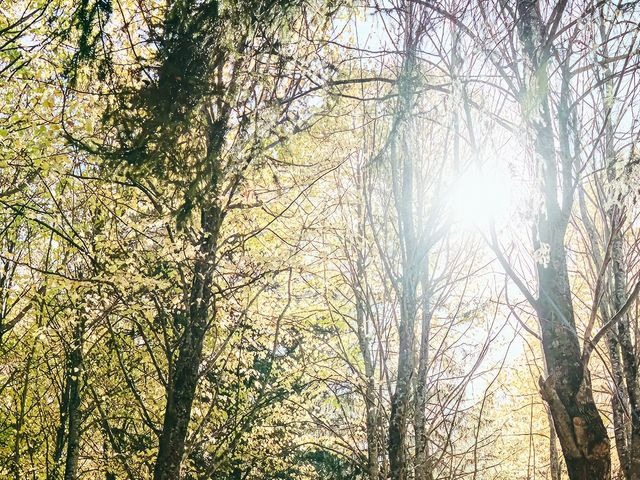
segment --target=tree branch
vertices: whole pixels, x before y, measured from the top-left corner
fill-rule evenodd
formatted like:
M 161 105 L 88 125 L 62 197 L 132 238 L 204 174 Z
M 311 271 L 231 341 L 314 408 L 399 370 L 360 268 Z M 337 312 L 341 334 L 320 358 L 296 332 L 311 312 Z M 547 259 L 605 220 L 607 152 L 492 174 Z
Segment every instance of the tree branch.
M 505 257 L 498 242 L 495 230 L 495 226 L 491 223 L 490 230 L 491 241 L 487 243 L 494 252 L 499 262 L 507 274 L 512 280 L 533 308 L 537 310 L 538 302 L 534 295 L 529 290 L 525 283 L 519 277 Z
M 585 338 L 583 357 L 583 364 L 586 368 L 590 355 L 595 347 L 595 346 L 612 326 L 616 324 L 627 312 L 634 302 L 640 292 L 640 281 L 638 281 L 624 304 L 613 316 L 608 322 L 606 322 L 594 336 L 592 340 Z

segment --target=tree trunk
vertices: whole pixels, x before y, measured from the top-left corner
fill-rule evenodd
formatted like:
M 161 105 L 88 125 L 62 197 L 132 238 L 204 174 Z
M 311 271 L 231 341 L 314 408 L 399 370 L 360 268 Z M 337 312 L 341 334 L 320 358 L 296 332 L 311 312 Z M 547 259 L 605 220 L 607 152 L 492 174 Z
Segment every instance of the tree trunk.
M 59 473 L 66 439 L 67 417 L 69 401 L 70 385 L 70 380 L 69 375 L 65 373 L 64 384 L 59 409 L 59 424 L 56 433 L 56 438 L 53 456 L 53 466 L 47 477 L 50 480 L 57 480 Z
M 417 286 L 420 268 L 417 256 L 413 217 L 413 161 L 402 140 L 402 151 L 393 158 L 392 172 L 400 227 L 402 259 L 402 275 L 399 287 L 400 301 L 399 344 L 398 365 L 395 392 L 392 396 L 388 443 L 390 470 L 392 480 L 406 480 L 408 472 L 406 440 L 412 378 L 414 370 L 415 321 L 417 312 Z
M 191 409 L 196 388 L 204 335 L 204 329 L 199 323 L 198 325 L 188 325 L 180 346 L 178 357 L 176 361 L 172 380 L 170 384 L 162 431 L 160 438 L 159 449 L 154 472 L 154 480 L 162 480 L 179 479 L 185 440 L 190 419 Z
M 366 384 L 365 389 L 366 424 L 367 446 L 367 453 L 368 463 L 367 467 L 368 475 L 370 480 L 380 480 L 379 467 L 379 452 L 378 448 L 379 442 L 377 431 L 378 430 L 377 407 L 375 392 L 374 370 L 367 342 L 366 332 L 364 328 L 364 315 L 360 306 L 356 314 L 358 321 L 358 336 L 365 367 Z
M 425 272 L 422 283 L 422 290 L 423 300 L 421 324 L 420 347 L 418 359 L 418 367 L 415 398 L 415 464 L 414 473 L 415 480 L 432 480 L 433 477 L 429 455 L 429 441 L 426 430 L 426 408 L 429 389 L 427 384 L 428 378 L 430 333 L 431 321 L 431 314 L 429 302 L 427 274 L 425 267 Z
M 210 310 L 209 306 L 212 296 L 212 286 L 217 239 L 222 216 L 220 210 L 216 205 L 203 210 L 201 223 L 202 227 L 201 254 L 196 262 L 190 292 L 187 321 L 179 345 L 178 355 L 172 371 L 167 394 L 167 399 L 162 432 L 160 437 L 159 448 L 154 470 L 154 480 L 179 480 L 180 472 L 193 401 L 195 396 L 202 356 L 204 338 L 210 324 Z
M 625 314 L 618 324 L 618 337 L 626 386 L 626 391 L 630 409 L 631 435 L 628 447 L 628 480 L 640 480 L 640 413 L 638 385 L 637 378 L 638 371 L 635 351 L 631 337 L 629 316 Z M 614 283 L 613 288 L 613 311 L 619 311 L 626 301 L 626 271 L 624 265 L 622 238 L 619 228 L 616 228 L 613 234 L 611 257 Z
M 19 412 L 15 415 L 17 416 L 16 421 L 14 439 L 14 449 L 11 468 L 15 480 L 20 480 L 24 478 L 21 467 L 21 453 L 22 431 L 25 424 L 25 420 L 27 403 L 27 397 L 30 384 L 30 377 L 31 369 L 35 348 L 35 342 L 29 351 L 25 366 L 24 378 L 20 398 Z
M 620 356 L 618 340 L 613 330 L 607 333 L 606 338 L 607 348 L 611 365 L 611 370 L 613 378 L 613 391 L 611 397 L 611 401 L 614 431 L 615 444 L 620 464 L 621 469 L 626 480 L 630 480 L 630 468 L 629 445 L 626 424 L 626 408 L 629 404 L 624 383 L 624 375 Z M 607 315 L 603 315 L 603 318 L 611 318 Z
M 366 411 L 367 459 L 367 469 L 369 480 L 380 480 L 378 424 L 378 407 L 376 399 L 375 368 L 369 344 L 369 331 L 367 323 L 367 290 L 365 274 L 365 230 L 366 220 L 363 203 L 365 195 L 366 182 L 362 167 L 358 167 L 356 182 L 359 196 L 356 211 L 358 218 L 356 271 L 356 278 L 352 279 L 352 284 L 356 305 L 356 313 L 357 333 L 360 350 L 363 359 L 366 381 L 364 398 Z
M 407 424 L 411 378 L 413 370 L 413 343 L 414 325 L 411 304 L 411 298 L 404 298 L 401 310 L 398 369 L 395 392 L 392 397 L 389 430 L 389 456 L 391 476 L 392 480 L 405 480 L 408 474 L 406 452 Z
M 549 54 L 542 35 L 542 27 L 536 0 L 519 0 L 517 4 L 519 16 L 519 33 L 526 59 L 528 88 L 526 96 L 531 104 L 523 105 L 534 139 L 537 162 L 542 173 L 542 193 L 544 197 L 544 211 L 538 214 L 536 247 L 546 257 L 537 264 L 538 296 L 535 306 L 541 328 L 543 349 L 549 372 L 548 378 L 540 381 L 542 396 L 549 406 L 571 480 L 602 480 L 610 478 L 610 448 L 606 429 L 593 399 L 589 372 L 583 362 L 574 316 L 564 241 L 573 198 L 573 165 L 569 154 L 562 155 L 561 162 L 557 160 L 548 94 L 549 79 L 547 69 Z M 566 131 L 567 111 L 558 111 L 559 131 Z M 562 179 L 562 188 L 559 184 L 558 170 Z M 561 192 L 562 204 L 557 200 Z M 560 6 L 558 14 L 563 14 Z
M 69 392 L 67 418 L 68 422 L 67 437 L 67 448 L 65 464 L 64 480 L 76 480 L 77 474 L 80 448 L 81 414 L 80 408 L 81 404 L 81 382 L 83 354 L 84 320 L 82 317 L 77 324 L 69 358 L 67 375 L 68 375 Z
M 624 315 L 618 323 L 616 330 L 607 333 L 611 365 L 614 377 L 615 391 L 612 396 L 615 439 L 622 470 L 627 480 L 640 480 L 640 410 L 638 404 L 637 364 L 633 342 L 631 337 L 629 315 Z M 611 286 L 610 297 L 611 314 L 620 310 L 626 301 L 626 270 L 624 261 L 622 226 L 623 213 L 620 206 L 614 205 L 607 212 L 611 235 L 611 261 L 608 271 Z M 604 63 L 600 66 L 605 81 L 601 88 L 602 99 L 603 103 L 605 164 L 608 180 L 612 182 L 616 181 L 615 162 L 616 158 L 614 132 L 612 114 L 615 98 L 612 73 L 608 64 Z M 604 9 L 600 7 L 599 27 L 603 55 L 608 56 L 608 32 L 606 26 Z M 625 415 L 628 407 L 629 416 Z
M 394 288 L 399 295 L 400 307 L 398 365 L 395 389 L 391 399 L 391 409 L 389 421 L 388 444 L 390 475 L 392 480 L 404 480 L 408 477 L 409 469 L 407 458 L 407 432 L 412 381 L 414 371 L 415 333 L 415 324 L 418 307 L 417 302 L 417 288 L 421 277 L 420 272 L 422 268 L 418 247 L 414 215 L 414 175 L 416 156 L 410 145 L 413 132 L 409 131 L 410 114 L 413 108 L 415 93 L 414 81 L 416 57 L 416 50 L 419 38 L 415 24 L 415 4 L 408 2 L 404 7 L 404 24 L 405 32 L 404 57 L 398 80 L 398 102 L 396 114 L 396 132 L 392 133 L 390 144 L 390 154 L 392 185 L 396 211 L 398 216 L 398 229 L 401 259 L 399 279 Z
M 629 452 L 631 428 L 627 419 L 630 406 L 624 379 L 624 371 L 621 358 L 618 335 L 615 329 L 610 329 L 605 336 L 611 369 L 613 385 L 611 403 L 615 444 L 622 472 L 625 480 L 629 480 L 630 470 L 630 461 Z M 602 265 L 604 260 L 595 227 L 587 211 L 583 190 L 580 189 L 578 195 L 582 220 L 585 226 L 591 246 L 594 265 Z M 614 307 L 613 302 L 612 283 L 612 272 L 610 266 L 606 271 L 606 282 L 602 278 L 603 284 L 611 288 L 604 290 L 608 296 L 605 302 L 604 298 L 600 300 L 598 307 L 602 319 L 608 319 L 613 315 L 611 311 Z
M 549 437 L 550 441 L 549 443 L 550 465 L 550 480 L 561 480 L 561 468 L 559 456 L 557 448 L 557 436 L 553 422 L 550 412 L 548 412 L 549 428 L 550 435 Z

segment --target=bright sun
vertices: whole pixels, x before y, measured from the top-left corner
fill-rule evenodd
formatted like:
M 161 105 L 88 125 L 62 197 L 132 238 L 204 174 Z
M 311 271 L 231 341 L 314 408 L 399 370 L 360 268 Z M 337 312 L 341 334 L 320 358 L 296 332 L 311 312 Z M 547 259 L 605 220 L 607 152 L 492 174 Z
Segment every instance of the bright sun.
M 483 227 L 494 221 L 498 222 L 506 220 L 508 214 L 512 211 L 514 196 L 510 188 L 513 182 L 508 173 L 497 166 L 486 165 L 482 167 L 471 166 L 456 179 L 451 191 L 451 206 L 454 220 L 463 227 L 468 228 Z

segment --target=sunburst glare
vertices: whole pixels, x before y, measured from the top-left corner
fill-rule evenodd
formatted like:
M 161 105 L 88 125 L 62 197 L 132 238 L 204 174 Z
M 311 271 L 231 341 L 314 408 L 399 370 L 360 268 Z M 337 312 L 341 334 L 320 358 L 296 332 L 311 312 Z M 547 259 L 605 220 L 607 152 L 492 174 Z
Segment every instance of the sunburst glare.
M 473 165 L 467 168 L 455 181 L 450 191 L 450 205 L 453 221 L 463 228 L 471 228 L 484 227 L 493 221 L 498 223 L 506 221 L 512 212 L 515 201 L 515 195 L 512 187 L 513 179 L 504 165 L 496 162 L 492 162 L 481 166 Z

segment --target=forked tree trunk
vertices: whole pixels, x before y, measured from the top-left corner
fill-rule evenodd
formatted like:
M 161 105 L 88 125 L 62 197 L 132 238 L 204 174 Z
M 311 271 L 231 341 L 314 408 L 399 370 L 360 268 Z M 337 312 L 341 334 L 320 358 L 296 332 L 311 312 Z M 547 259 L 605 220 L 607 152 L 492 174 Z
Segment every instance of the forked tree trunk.
M 400 306 L 398 360 L 395 390 L 391 399 L 391 410 L 389 420 L 388 445 L 390 475 L 392 480 L 405 480 L 409 472 L 409 466 L 407 456 L 407 436 L 412 378 L 414 370 L 415 324 L 417 309 L 417 287 L 420 277 L 420 271 L 413 214 L 414 190 L 414 159 L 409 147 L 409 140 L 405 131 L 412 104 L 413 92 L 412 77 L 414 73 L 416 40 L 411 30 L 413 18 L 406 18 L 407 35 L 405 57 L 399 77 L 399 96 L 397 116 L 398 127 L 390 142 L 392 187 L 398 220 L 399 241 L 401 254 L 400 277 L 396 289 L 399 295 Z
M 417 296 L 424 266 L 424 252 L 420 251 L 420 240 L 417 232 L 414 205 L 416 198 L 415 188 L 416 172 L 419 156 L 411 147 L 412 136 L 416 133 L 410 130 L 412 113 L 416 95 L 415 77 L 417 72 L 416 65 L 416 51 L 423 31 L 415 24 L 419 13 L 415 4 L 407 1 L 403 6 L 405 35 L 404 56 L 398 79 L 398 102 L 395 120 L 396 124 L 389 146 L 392 189 L 398 220 L 398 229 L 400 253 L 400 274 L 395 288 L 399 295 L 400 311 L 399 327 L 398 362 L 395 390 L 391 399 L 391 409 L 389 421 L 388 444 L 390 474 L 391 480 L 407 480 L 410 470 L 415 470 L 415 465 L 410 463 L 408 457 L 408 427 L 411 407 L 416 405 L 411 400 L 411 392 L 415 371 L 415 325 L 419 307 Z
M 537 264 L 538 296 L 535 306 L 541 328 L 543 349 L 549 373 L 547 379 L 540 382 L 542 396 L 549 406 L 569 475 L 570 480 L 604 480 L 610 478 L 610 447 L 606 429 L 593 399 L 589 372 L 583 361 L 574 316 L 564 241 L 573 199 L 573 167 L 571 157 L 563 154 L 559 163 L 555 147 L 554 134 L 547 90 L 549 83 L 547 68 L 549 46 L 545 46 L 537 0 L 517 0 L 519 34 L 525 56 L 527 73 L 527 104 L 523 106 L 534 139 L 537 164 L 542 175 L 542 192 L 544 199 L 544 211 L 538 215 L 536 227 L 536 246 L 547 258 Z M 566 132 L 567 112 L 558 112 L 559 130 Z M 563 12 L 559 6 L 559 16 Z M 557 200 L 561 196 L 562 204 Z
M 398 366 L 395 391 L 391 400 L 391 410 L 389 422 L 389 435 L 388 442 L 390 471 L 392 480 L 406 480 L 408 473 L 407 450 L 407 433 L 412 377 L 414 370 L 414 351 L 415 321 L 417 310 L 417 300 L 418 262 L 416 256 L 416 245 L 413 231 L 412 210 L 412 189 L 413 175 L 412 160 L 405 151 L 400 157 L 393 160 L 402 162 L 402 171 L 395 180 L 396 185 L 401 181 L 401 192 L 399 202 L 399 213 L 403 238 L 401 239 L 403 252 L 400 307 Z

